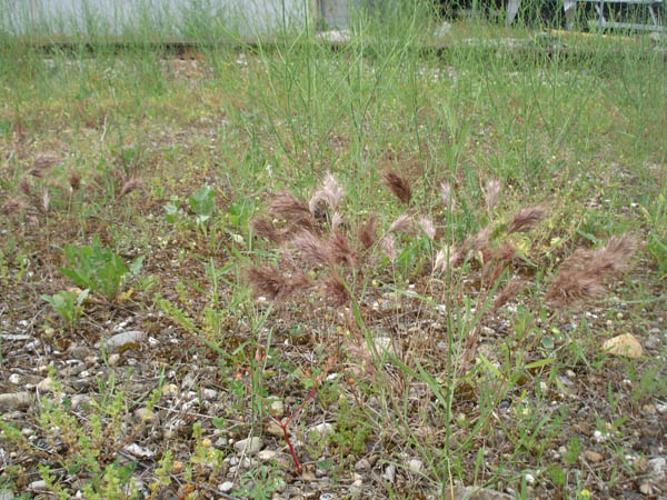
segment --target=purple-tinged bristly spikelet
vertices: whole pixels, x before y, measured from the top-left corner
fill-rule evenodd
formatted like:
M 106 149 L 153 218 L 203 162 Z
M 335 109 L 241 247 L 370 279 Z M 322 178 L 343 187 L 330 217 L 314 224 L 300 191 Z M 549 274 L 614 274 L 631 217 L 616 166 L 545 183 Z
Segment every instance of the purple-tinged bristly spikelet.
M 305 274 L 298 272 L 294 273 L 290 276 L 269 265 L 261 265 L 250 268 L 247 272 L 248 278 L 256 294 L 260 295 L 272 300 L 281 300 L 286 298 L 293 293 L 300 290 L 305 290 L 311 286 L 310 281 Z
M 393 170 L 387 170 L 383 176 L 385 183 L 389 189 L 400 201 L 406 205 L 410 203 L 412 196 L 412 190 L 408 181 L 397 172 Z
M 446 209 L 451 210 L 456 210 L 456 203 L 452 191 L 451 185 L 448 182 L 444 181 L 440 183 L 440 193 L 443 204 Z
M 514 216 L 508 226 L 507 231 L 508 234 L 522 232 L 526 232 L 534 228 L 545 216 L 547 212 L 543 206 L 536 206 L 522 209 Z
M 558 274 L 549 287 L 545 297 L 547 302 L 557 306 L 567 306 L 604 296 L 607 291 L 605 284 L 608 280 L 629 270 L 631 260 L 638 247 L 638 242 L 631 236 L 625 235 L 620 237 L 613 237 L 607 245 L 597 250 L 578 249 L 560 265 Z
M 363 249 L 367 250 L 373 246 L 377 240 L 377 215 L 371 214 L 367 220 L 359 227 L 358 234 L 358 238 L 361 245 Z
M 322 188 L 314 193 L 308 204 L 308 209 L 312 215 L 316 215 L 321 204 L 325 204 L 331 211 L 336 212 L 339 208 L 344 195 L 344 191 L 338 183 L 334 176 L 328 171 L 325 176 Z

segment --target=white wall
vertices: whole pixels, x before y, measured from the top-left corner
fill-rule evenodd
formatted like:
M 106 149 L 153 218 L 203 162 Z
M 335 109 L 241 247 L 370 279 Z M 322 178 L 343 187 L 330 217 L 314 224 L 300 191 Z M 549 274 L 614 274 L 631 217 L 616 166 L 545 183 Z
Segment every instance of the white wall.
M 35 28 L 40 34 L 64 34 L 69 35 L 94 31 L 113 34 L 118 34 L 145 26 L 159 27 L 162 33 L 166 32 L 175 36 L 187 36 L 187 29 L 196 30 L 197 21 L 202 21 L 208 25 L 225 25 L 247 35 L 279 30 L 284 24 L 303 24 L 305 8 L 310 4 L 312 13 L 317 14 L 314 0 L 0 0 L 0 29 L 14 33 L 25 33 Z

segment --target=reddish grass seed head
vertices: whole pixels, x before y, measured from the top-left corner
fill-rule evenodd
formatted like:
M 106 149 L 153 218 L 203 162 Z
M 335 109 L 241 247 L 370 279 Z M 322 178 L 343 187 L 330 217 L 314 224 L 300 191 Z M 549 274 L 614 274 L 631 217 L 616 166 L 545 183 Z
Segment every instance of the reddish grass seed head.
M 377 217 L 375 214 L 371 214 L 367 220 L 359 227 L 358 232 L 358 238 L 361 245 L 366 250 L 370 248 L 374 245 L 377 240 Z
M 536 206 L 522 209 L 513 217 L 508 227 L 507 232 L 508 234 L 522 232 L 526 232 L 534 228 L 537 224 L 543 220 L 547 212 L 543 206 Z
M 388 170 L 383 174 L 384 181 L 388 188 L 400 201 L 406 205 L 410 203 L 412 196 L 412 190 L 408 181 L 394 170 Z

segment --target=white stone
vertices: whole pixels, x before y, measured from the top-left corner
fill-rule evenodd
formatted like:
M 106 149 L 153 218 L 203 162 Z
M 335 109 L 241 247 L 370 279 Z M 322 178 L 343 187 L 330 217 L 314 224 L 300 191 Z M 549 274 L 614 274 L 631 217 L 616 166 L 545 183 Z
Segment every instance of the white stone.
M 277 455 L 277 452 L 272 450 L 263 450 L 258 453 L 257 457 L 260 461 L 267 462 L 275 459 Z
M 257 437 L 252 437 L 237 441 L 234 445 L 234 449 L 239 452 L 243 452 L 250 455 L 256 453 L 261 450 L 263 446 L 263 442 L 261 438 Z
M 178 394 L 179 393 L 179 389 L 177 385 L 175 384 L 166 384 L 162 389 L 162 394 L 165 396 L 174 396 Z
M 138 347 L 142 343 L 146 336 L 144 332 L 137 330 L 129 330 L 117 334 L 106 340 L 102 345 L 110 352 L 115 352 L 131 348 L 132 347 Z
M 48 487 L 46 481 L 42 480 L 32 481 L 28 486 L 28 490 L 44 490 Z
M 216 398 L 218 394 L 216 390 L 208 388 L 201 389 L 201 393 L 202 399 L 207 400 L 212 400 Z
M 37 384 L 37 390 L 42 393 L 54 392 L 54 382 L 50 377 L 46 377 L 41 381 Z
M 218 490 L 223 493 L 228 493 L 232 491 L 234 487 L 234 483 L 230 481 L 227 481 L 222 483 L 218 486 Z
M 155 456 L 155 453 L 147 448 L 142 447 L 135 443 L 131 443 L 123 448 L 124 451 L 138 458 L 151 458 Z
M 381 336 L 374 339 L 374 344 L 375 348 L 380 355 L 386 352 L 393 353 L 395 354 L 395 349 L 394 351 L 392 340 L 390 337 Z
M 416 473 L 421 473 L 423 470 L 423 463 L 421 460 L 417 459 L 410 459 L 408 463 L 408 468 L 411 472 Z
M 334 428 L 332 424 L 328 423 L 322 423 L 317 425 L 316 425 L 311 428 L 310 431 L 316 433 L 321 436 L 325 436 L 334 432 Z
M 665 470 L 667 465 L 667 460 L 663 457 L 659 457 L 651 459 L 647 462 L 651 470 L 652 476 L 656 479 L 661 480 L 665 474 Z
M 270 403 L 269 409 L 269 413 L 275 418 L 281 418 L 284 414 L 284 405 L 282 401 L 280 400 L 275 400 Z
M 396 473 L 396 466 L 393 464 L 389 464 L 386 468 L 384 472 L 382 477 L 388 481 L 392 483 L 395 481 Z

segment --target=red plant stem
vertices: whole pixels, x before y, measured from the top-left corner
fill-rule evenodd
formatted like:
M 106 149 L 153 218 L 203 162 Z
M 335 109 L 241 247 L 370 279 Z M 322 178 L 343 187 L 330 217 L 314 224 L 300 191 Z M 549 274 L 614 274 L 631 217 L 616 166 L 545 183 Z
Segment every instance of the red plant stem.
M 294 462 L 297 474 L 301 474 L 301 466 L 289 436 L 288 427 L 291 422 L 300 412 L 303 408 L 315 395 L 320 381 L 316 380 L 315 384 L 306 397 L 296 409 L 284 420 L 276 421 L 283 431 L 285 441 L 286 441 L 289 451 Z
M 301 465 L 296 454 L 288 433 L 287 425 L 283 425 L 281 421 L 279 424 L 283 430 L 284 438 L 287 444 L 289 451 L 294 462 L 297 474 L 301 474 Z

